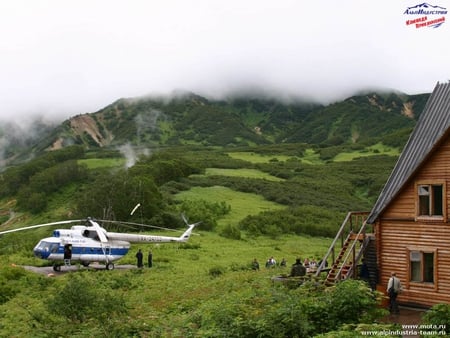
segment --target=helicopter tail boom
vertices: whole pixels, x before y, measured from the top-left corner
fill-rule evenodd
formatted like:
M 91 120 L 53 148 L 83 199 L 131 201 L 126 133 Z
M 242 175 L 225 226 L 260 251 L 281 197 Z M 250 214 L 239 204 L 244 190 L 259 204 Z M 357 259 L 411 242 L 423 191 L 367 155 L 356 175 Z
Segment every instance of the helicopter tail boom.
M 176 242 L 186 242 L 190 237 L 195 226 L 200 223 L 195 223 L 189 225 L 188 229 L 179 237 L 162 236 L 133 234 L 121 233 L 107 232 L 108 239 L 113 240 L 119 240 L 126 241 L 131 243 L 135 243 L 148 242 L 153 243 Z

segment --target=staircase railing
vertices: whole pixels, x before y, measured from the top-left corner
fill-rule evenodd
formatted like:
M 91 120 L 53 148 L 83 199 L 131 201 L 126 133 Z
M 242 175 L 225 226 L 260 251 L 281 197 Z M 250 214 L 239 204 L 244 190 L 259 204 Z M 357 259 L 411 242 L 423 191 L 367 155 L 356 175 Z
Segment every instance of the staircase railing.
M 366 235 L 366 229 L 367 223 L 364 221 L 360 229 L 356 235 L 354 235 L 354 239 L 351 246 L 347 248 L 346 253 L 343 260 L 341 261 L 341 265 L 335 277 L 335 281 L 339 281 L 345 278 L 350 277 L 356 277 L 356 267 L 363 255 L 365 247 L 370 239 Z M 358 251 L 356 251 L 356 247 L 357 243 L 361 244 Z M 343 273 L 344 267 L 348 267 L 348 268 L 344 276 Z M 350 257 L 352 259 L 349 261 Z
M 342 259 L 338 262 L 336 259 L 336 249 L 338 248 L 342 249 L 344 247 L 344 243 L 350 235 L 355 233 L 357 230 L 357 236 L 362 236 L 364 242 L 366 231 L 366 220 L 370 212 L 349 212 L 344 220 L 327 252 L 320 263 L 315 275 L 318 276 L 323 272 L 331 271 L 326 266 L 329 259 L 331 258 L 331 270 L 337 264 L 339 264 L 346 261 L 351 253 L 355 248 L 355 246 L 358 241 L 355 238 L 349 251 L 347 251 L 344 261 Z M 341 264 L 336 277 L 342 275 L 343 264 Z M 355 269 L 353 268 L 353 273 L 355 273 Z M 353 265 L 357 264 L 353 261 Z

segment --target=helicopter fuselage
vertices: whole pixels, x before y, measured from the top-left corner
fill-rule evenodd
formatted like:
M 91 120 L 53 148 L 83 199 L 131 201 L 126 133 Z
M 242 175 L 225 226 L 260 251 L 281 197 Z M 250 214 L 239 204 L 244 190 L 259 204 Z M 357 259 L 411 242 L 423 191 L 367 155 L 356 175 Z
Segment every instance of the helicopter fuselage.
M 87 264 L 94 261 L 99 262 L 110 262 L 118 260 L 128 253 L 130 247 L 130 243 L 126 241 L 116 240 L 111 240 L 104 244 L 99 240 L 95 230 L 91 227 L 81 226 L 73 226 L 70 230 L 64 229 L 53 231 L 53 237 L 44 238 L 37 244 L 33 250 L 35 256 L 39 258 L 54 261 L 62 261 L 66 259 L 83 262 Z
M 45 260 L 56 261 L 63 261 L 65 265 L 70 265 L 72 261 L 79 261 L 83 265 L 87 266 L 91 262 L 100 262 L 105 263 L 106 269 L 110 270 L 114 268 L 113 262 L 121 258 L 128 253 L 131 243 L 164 243 L 175 242 L 182 243 L 187 242 L 190 237 L 195 226 L 202 222 L 189 224 L 183 214 L 183 219 L 188 227 L 181 236 L 177 237 L 139 234 L 121 233 L 108 232 L 103 228 L 94 220 L 90 218 L 86 220 L 75 220 L 61 221 L 34 225 L 10 230 L 0 231 L 0 235 L 20 231 L 55 225 L 67 224 L 85 221 L 87 225 L 75 225 L 68 229 L 58 229 L 53 232 L 53 237 L 44 238 L 34 247 L 33 252 L 35 256 Z M 55 262 L 53 266 L 55 271 L 59 271 L 60 264 Z

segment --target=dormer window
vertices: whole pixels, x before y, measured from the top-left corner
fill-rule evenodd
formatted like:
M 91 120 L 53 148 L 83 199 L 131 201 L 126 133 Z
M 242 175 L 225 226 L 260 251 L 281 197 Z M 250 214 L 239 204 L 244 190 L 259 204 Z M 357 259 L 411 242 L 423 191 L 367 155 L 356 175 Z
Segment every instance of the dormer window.
M 418 216 L 427 216 L 431 217 L 435 216 L 442 217 L 444 214 L 444 184 L 420 184 L 417 186 L 418 200 Z

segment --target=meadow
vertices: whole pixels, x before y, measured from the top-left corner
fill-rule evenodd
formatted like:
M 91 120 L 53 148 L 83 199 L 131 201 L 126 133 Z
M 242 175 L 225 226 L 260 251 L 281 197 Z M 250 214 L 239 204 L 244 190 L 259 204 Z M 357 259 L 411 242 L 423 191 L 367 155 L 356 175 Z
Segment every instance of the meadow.
M 264 264 L 268 257 L 273 256 L 279 261 L 284 257 L 291 265 L 297 257 L 320 257 L 327 249 L 331 239 L 303 237 L 288 235 L 275 240 L 263 237 L 237 241 L 224 238 L 214 233 L 196 231 L 187 244 L 135 244 L 127 255 L 119 261 L 119 265 L 136 264 L 135 253 L 141 248 L 145 255 L 152 250 L 154 267 L 141 269 L 90 270 L 79 266 L 79 272 L 64 273 L 56 277 L 49 277 L 24 270 L 14 260 L 14 256 L 0 256 L 2 280 L 9 282 L 2 284 L 3 301 L 0 306 L 0 316 L 2 320 L 0 327 L 0 336 L 64 336 L 85 337 L 93 335 L 104 337 L 119 336 L 134 336 L 133 332 L 142 337 L 183 337 L 192 329 L 186 325 L 193 320 L 187 317 L 201 307 L 215 304 L 221 299 L 226 299 L 225 293 L 234 294 L 244 300 L 254 287 L 267 293 L 271 288 L 277 289 L 283 286 L 273 284 L 270 277 L 289 274 L 289 267 L 265 269 Z M 90 313 L 88 309 L 93 304 L 102 309 L 102 301 L 96 301 L 97 297 L 105 297 L 104 291 L 112 299 L 106 312 L 110 315 L 108 327 L 92 314 L 90 319 L 65 319 L 48 308 L 48 302 L 52 299 L 60 299 L 79 311 Z M 126 319 L 114 312 L 120 308 L 114 300 L 119 300 L 126 308 Z M 21 261 L 24 266 L 38 263 L 30 251 L 27 257 Z M 261 267 L 260 271 L 250 270 L 251 261 L 255 258 L 259 260 Z M 83 294 L 90 295 L 91 299 L 85 300 Z M 7 280 L 14 277 L 14 281 Z
M 372 156 L 376 154 L 381 155 L 395 156 L 399 156 L 400 153 L 398 148 L 395 148 L 384 145 L 381 142 L 376 144 L 365 148 L 363 150 L 347 152 L 342 152 L 337 155 L 333 158 L 333 161 L 338 162 L 346 161 L 350 161 L 356 158 Z
M 204 200 L 213 203 L 217 203 L 224 202 L 230 206 L 230 212 L 217 220 L 217 225 L 226 224 L 237 224 L 244 218 L 249 215 L 256 215 L 263 211 L 286 209 L 286 206 L 265 200 L 261 195 L 250 193 L 245 193 L 233 190 L 229 188 L 221 186 L 213 186 L 211 187 L 194 187 L 186 191 L 181 192 L 174 197 L 176 201 L 191 200 L 191 201 L 200 200 Z

